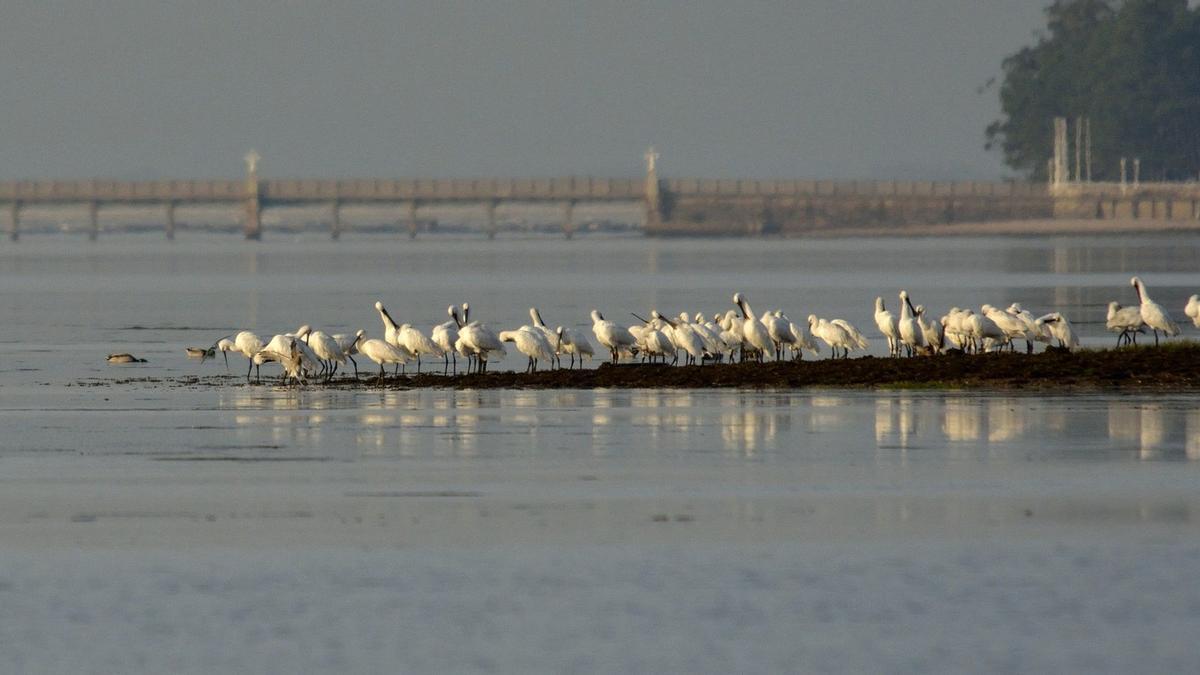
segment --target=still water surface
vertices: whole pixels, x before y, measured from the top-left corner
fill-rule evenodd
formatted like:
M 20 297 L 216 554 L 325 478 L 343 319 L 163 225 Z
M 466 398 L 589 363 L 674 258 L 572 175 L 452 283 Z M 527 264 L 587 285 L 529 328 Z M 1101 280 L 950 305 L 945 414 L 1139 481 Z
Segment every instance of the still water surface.
M 11 671 L 134 672 L 303 671 L 707 672 L 1003 670 L 1176 671 L 1194 666 L 1200 618 L 1200 396 L 1195 394 L 807 391 L 395 391 L 187 385 L 176 377 L 224 373 L 224 364 L 188 361 L 181 350 L 245 327 L 272 334 L 307 322 L 331 332 L 380 328 L 371 304 L 381 298 L 398 320 L 428 326 L 443 320 L 444 306 L 469 300 L 475 316 L 501 326 L 519 326 L 536 304 L 549 321 L 587 328 L 587 311 L 724 311 L 734 289 L 747 294 L 755 308 L 849 318 L 872 336 L 871 300 L 903 288 L 933 310 L 1019 301 L 1034 312 L 1063 311 L 1091 344 L 1104 345 L 1103 304 L 1134 301 L 1129 275 L 1142 274 L 1156 299 L 1177 313 L 1200 284 L 1193 237 L 757 241 L 353 239 L 333 243 L 314 236 L 249 244 L 227 235 L 178 241 L 119 235 L 96 243 L 30 237 L 0 254 L 0 629 L 0 665 Z M 102 361 L 109 351 L 131 351 L 150 363 L 116 368 Z

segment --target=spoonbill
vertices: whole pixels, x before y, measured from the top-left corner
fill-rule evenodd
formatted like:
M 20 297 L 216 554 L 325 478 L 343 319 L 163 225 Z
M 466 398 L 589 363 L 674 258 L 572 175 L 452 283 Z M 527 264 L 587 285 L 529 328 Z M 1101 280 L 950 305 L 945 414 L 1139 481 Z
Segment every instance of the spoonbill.
M 1108 305 L 1106 317 L 1106 330 L 1118 333 L 1117 346 L 1121 346 L 1122 342 L 1136 344 L 1136 335 L 1142 331 L 1143 322 L 1142 322 L 1140 306 L 1132 306 L 1122 307 L 1117 301 L 1111 301 Z
M 590 361 L 594 356 L 594 349 L 584 333 L 571 330 L 559 325 L 556 329 L 556 351 L 560 353 L 564 352 L 570 354 L 570 368 L 574 369 L 575 355 L 579 356 L 580 368 L 583 364 L 583 357 L 586 355 Z
M 478 321 L 469 321 L 469 304 L 463 303 L 463 309 L 465 325 L 459 330 L 459 341 L 463 351 L 475 357 L 476 361 L 476 372 L 485 373 L 489 357 L 492 353 L 498 352 L 502 358 L 507 354 L 503 343 L 495 332 L 484 324 Z
M 1185 307 L 1185 315 L 1191 319 L 1195 327 L 1200 327 L 1200 295 L 1191 295 Z
M 923 334 L 915 316 L 915 312 L 906 290 L 900 290 L 899 295 L 901 306 L 897 325 L 900 341 L 909 356 L 912 356 L 925 346 Z
M 922 304 L 915 307 L 916 313 L 916 319 L 921 330 L 926 345 L 933 354 L 940 354 L 944 349 L 944 328 L 941 322 L 931 319 L 926 319 L 926 309 Z
M 451 319 L 434 327 L 431 331 L 430 338 L 443 352 L 445 362 L 444 373 L 449 372 L 452 364 L 456 375 L 457 363 L 456 365 L 457 350 L 455 346 L 461 325 L 459 321 L 458 308 L 454 305 L 447 306 L 447 312 Z
M 433 357 L 446 356 L 438 345 L 418 329 L 407 323 L 403 323 L 398 329 L 397 338 L 401 345 L 416 357 L 417 373 L 421 372 L 421 355 L 429 355 Z
M 618 363 L 620 349 L 632 347 L 635 343 L 635 339 L 628 329 L 604 318 L 598 310 L 593 309 L 590 314 L 593 322 L 592 330 L 599 343 L 610 351 L 612 364 Z
M 264 348 L 265 344 L 261 338 L 251 331 L 239 331 L 232 339 L 224 338 L 217 341 L 209 351 L 213 353 L 217 350 L 221 351 L 228 369 L 228 352 L 233 351 L 238 352 L 248 359 L 247 382 L 250 382 L 250 372 L 258 366 L 254 361 L 254 356 Z M 208 359 L 207 353 L 201 361 Z M 260 378 L 260 374 L 256 375 Z
M 363 336 L 358 339 L 357 350 L 380 367 L 378 381 L 382 383 L 386 375 L 384 364 L 404 364 L 408 359 L 408 355 L 395 346 L 385 340 L 374 338 L 367 338 Z
M 1179 327 L 1164 308 L 1150 298 L 1143 282 L 1139 277 L 1133 276 L 1130 283 L 1136 290 L 1140 303 L 1140 312 L 1143 323 L 1154 331 L 1156 347 L 1159 343 L 1158 332 L 1162 331 L 1168 337 L 1177 336 L 1180 332 Z
M 303 353 L 300 348 L 301 340 L 291 335 L 277 335 L 278 340 L 274 339 L 254 356 L 255 363 L 270 362 L 278 362 L 282 367 L 284 372 L 283 376 L 285 383 L 289 378 L 301 384 L 306 383 L 304 372 Z
M 840 325 L 817 317 L 813 315 L 808 315 L 809 333 L 825 342 L 831 348 L 832 358 L 838 358 L 837 349 L 844 349 L 843 358 L 848 356 L 850 346 L 855 343 L 848 331 Z
M 555 332 L 549 329 L 543 320 L 538 309 L 532 306 L 529 310 L 530 317 L 533 322 L 532 328 L 541 333 L 549 345 L 554 345 L 557 340 L 557 336 Z
M 332 378 L 336 371 L 338 364 L 344 365 L 347 357 L 333 337 L 322 331 L 318 330 L 308 334 L 308 345 L 321 362 L 327 380 Z
M 356 380 L 358 376 L 356 360 L 352 356 L 358 352 L 358 342 L 365 334 L 365 330 L 360 329 L 354 334 L 337 334 L 333 335 L 333 339 L 335 340 L 345 356 L 350 360 L 353 365 Z
M 1078 347 L 1080 343 L 1072 328 L 1070 322 L 1060 312 L 1053 312 L 1038 318 L 1036 321 L 1046 326 L 1051 335 L 1058 341 L 1060 347 L 1070 350 Z
M 510 342 L 514 344 L 517 350 L 528 357 L 528 364 L 525 372 L 535 372 L 539 360 L 549 361 L 553 366 L 553 350 L 542 332 L 534 327 L 526 325 L 516 330 L 501 331 L 498 336 L 502 342 Z
M 756 316 L 746 300 L 740 293 L 734 293 L 733 302 L 742 312 L 742 337 L 743 341 L 742 354 L 742 359 L 745 360 L 747 346 L 756 353 L 756 358 L 760 363 L 764 360 L 767 350 L 774 348 L 769 331 Z
M 899 357 L 900 342 L 900 338 L 897 318 L 890 311 L 886 310 L 883 298 L 876 296 L 875 303 L 874 319 L 877 327 L 887 340 L 889 349 L 889 355 L 893 357 Z

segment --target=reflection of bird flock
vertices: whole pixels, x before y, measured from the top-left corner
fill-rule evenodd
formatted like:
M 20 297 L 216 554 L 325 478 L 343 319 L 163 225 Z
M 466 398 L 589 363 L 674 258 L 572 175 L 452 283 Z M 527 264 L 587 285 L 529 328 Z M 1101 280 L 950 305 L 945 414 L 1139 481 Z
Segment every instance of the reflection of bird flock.
M 383 338 L 368 338 L 364 329 L 352 334 L 328 334 L 305 325 L 290 333 L 276 335 L 266 342 L 249 330 L 222 338 L 206 350 L 196 350 L 204 360 L 221 351 L 228 367 L 228 352 L 238 353 L 248 359 L 247 380 L 265 363 L 279 363 L 286 380 L 305 382 L 312 378 L 331 379 L 349 359 L 358 378 L 356 355 L 362 355 L 379 366 L 381 380 L 390 364 L 397 375 L 413 362 L 420 374 L 422 357 L 443 360 L 442 374 L 457 373 L 457 358 L 467 359 L 467 372 L 486 372 L 489 360 L 507 355 L 506 343 L 528 358 L 526 372 L 536 371 L 539 365 L 562 368 L 562 356 L 569 356 L 569 369 L 594 356 L 594 348 L 586 334 L 560 326 L 550 330 L 535 307 L 529 310 L 532 324 L 497 332 L 478 320 L 471 321 L 469 304 L 447 307 L 449 320 L 432 328 L 428 336 L 408 323 L 397 324 L 381 302 L 374 303 L 384 327 Z M 592 333 L 614 364 L 624 359 L 677 364 L 682 354 L 684 365 L 731 360 L 754 361 L 800 359 L 804 350 L 819 354 L 817 339 L 829 347 L 832 358 L 847 358 L 851 351 L 868 349 L 868 339 L 849 321 L 807 316 L 806 328 L 791 321 L 780 309 L 756 314 L 742 294 L 732 296 L 737 309 L 714 313 L 710 320 L 700 313 L 667 317 L 653 309 L 648 320 L 633 314 L 641 323 L 625 327 L 592 310 Z M 952 308 L 938 320 L 930 316 L 922 305 L 914 305 L 906 290 L 899 291 L 899 316 L 886 309 L 882 296 L 875 299 L 874 320 L 893 357 L 940 354 L 953 349 L 967 354 L 1016 349 L 1015 341 L 1022 341 L 1030 354 L 1036 341 L 1072 350 L 1080 343 L 1068 319 L 1057 311 L 1036 318 L 1017 302 L 1002 310 L 986 303 L 979 310 Z M 1136 343 L 1136 336 L 1150 329 L 1157 345 L 1159 331 L 1170 337 L 1181 332 L 1166 310 L 1150 299 L 1143 282 L 1136 276 L 1130 280 L 1137 293 L 1140 305 L 1126 307 L 1110 302 L 1105 327 L 1118 335 L 1118 345 Z M 1200 328 L 1200 296 L 1192 295 L 1184 311 Z

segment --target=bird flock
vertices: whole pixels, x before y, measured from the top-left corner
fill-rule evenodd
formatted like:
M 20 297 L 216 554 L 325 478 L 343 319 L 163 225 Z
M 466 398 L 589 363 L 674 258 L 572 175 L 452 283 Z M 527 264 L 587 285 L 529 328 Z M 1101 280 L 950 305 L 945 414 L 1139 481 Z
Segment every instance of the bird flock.
M 305 325 L 265 341 L 247 329 L 221 338 L 199 353 L 203 361 L 221 351 L 228 369 L 228 354 L 233 351 L 247 359 L 247 382 L 266 363 L 279 363 L 286 382 L 306 383 L 313 379 L 329 380 L 349 362 L 359 378 L 357 354 L 377 364 L 381 383 L 390 364 L 395 375 L 404 374 L 411 363 L 420 374 L 423 361 L 441 361 L 441 374 L 458 374 L 458 359 L 465 359 L 467 373 L 485 373 L 489 362 L 506 356 L 508 345 L 527 358 L 526 372 L 549 368 L 577 367 L 596 355 L 586 331 L 559 326 L 550 329 L 537 308 L 529 308 L 530 322 L 512 330 L 495 330 L 479 320 L 471 320 L 469 303 L 447 307 L 448 320 L 431 328 L 428 335 L 409 323 L 398 324 L 380 301 L 373 305 L 383 325 L 383 338 L 368 337 L 366 330 L 332 335 Z M 734 308 L 706 316 L 702 313 L 665 316 L 654 308 L 647 319 L 634 313 L 637 323 L 626 325 L 605 318 L 599 310 L 591 310 L 592 335 L 613 363 L 635 359 L 651 363 L 694 365 L 736 360 L 757 362 L 801 359 L 805 350 L 819 356 L 818 340 L 829 348 L 831 358 L 848 358 L 852 351 L 867 351 L 870 341 L 848 320 L 822 318 L 810 314 L 800 326 L 778 309 L 756 313 L 742 293 L 732 295 Z M 1016 302 L 1003 309 L 984 303 L 978 311 L 954 307 L 937 319 L 901 289 L 898 315 L 887 309 L 883 297 L 875 297 L 874 322 L 887 343 L 889 355 L 896 358 L 938 354 L 953 350 L 967 354 L 1016 349 L 1018 340 L 1030 354 L 1037 342 L 1070 350 L 1080 345 L 1069 320 L 1057 311 L 1036 317 Z M 1115 301 L 1108 304 L 1106 328 L 1117 334 L 1117 345 L 1136 343 L 1136 336 L 1152 330 L 1157 346 L 1160 333 L 1175 337 L 1181 331 L 1168 312 L 1150 297 L 1142 280 L 1134 276 L 1130 282 L 1137 295 L 1139 305 L 1123 307 Z M 1200 296 L 1191 295 L 1184 312 L 1200 328 Z

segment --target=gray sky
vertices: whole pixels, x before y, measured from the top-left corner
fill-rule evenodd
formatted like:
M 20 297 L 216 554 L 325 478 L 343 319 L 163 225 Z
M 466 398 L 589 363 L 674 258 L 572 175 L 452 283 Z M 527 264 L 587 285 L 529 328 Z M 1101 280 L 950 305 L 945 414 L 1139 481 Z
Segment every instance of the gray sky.
M 664 176 L 740 177 L 989 179 L 1007 175 L 997 155 L 983 151 L 983 128 L 999 114 L 995 90 L 979 95 L 975 89 L 999 72 L 1000 59 L 1033 39 L 1046 0 L 848 0 L 623 2 L 457 1 L 318 1 L 12 0 L 0 20 L 0 82 L 5 82 L 0 140 L 0 178 L 80 177 L 147 178 L 239 176 L 244 152 L 254 146 L 263 156 L 264 177 L 638 175 L 646 145 L 657 145 Z

